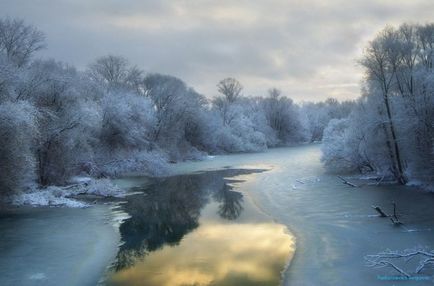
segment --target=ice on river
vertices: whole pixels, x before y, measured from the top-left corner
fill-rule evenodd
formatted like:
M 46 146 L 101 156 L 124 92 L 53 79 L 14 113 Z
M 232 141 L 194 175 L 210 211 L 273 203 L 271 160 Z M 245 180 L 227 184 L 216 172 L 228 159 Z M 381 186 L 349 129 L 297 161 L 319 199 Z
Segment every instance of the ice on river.
M 233 168 L 266 169 L 267 171 L 250 175 L 238 186 L 249 196 L 257 207 L 288 228 L 296 238 L 296 253 L 284 275 L 283 284 L 300 286 L 321 285 L 393 285 L 397 282 L 379 278 L 396 276 L 397 272 L 389 268 L 374 269 L 366 267 L 365 256 L 378 253 L 387 249 L 400 250 L 422 247 L 434 250 L 434 195 L 419 191 L 413 187 L 363 185 L 357 189 L 347 185 L 334 175 L 326 174 L 321 164 L 319 144 L 296 147 L 271 149 L 263 153 L 218 156 L 199 162 L 189 162 L 173 165 L 172 174 L 183 174 Z M 95 285 L 116 254 L 119 238 L 111 216 L 119 212 L 102 205 L 84 209 L 23 209 L 1 214 L 0 227 L 0 285 Z M 378 205 L 388 213 L 392 212 L 392 200 L 396 203 L 403 226 L 393 226 L 388 218 L 378 218 L 371 205 Z M 417 281 L 417 285 L 432 285 L 432 269 L 421 273 L 430 279 Z M 123 187 L 135 185 L 144 178 L 122 180 Z M 402 285 L 412 285 L 410 281 Z
M 48 286 L 96 285 L 103 275 L 107 267 L 116 255 L 119 236 L 117 229 L 113 224 L 113 214 L 108 206 L 98 205 L 91 208 L 82 209 L 72 208 L 21 208 L 0 212 L 0 286 L 26 286 L 41 285 Z
M 417 247 L 434 248 L 434 195 L 409 187 L 390 185 L 381 186 L 367 185 L 356 188 L 343 184 L 341 180 L 334 175 L 326 174 L 320 160 L 320 145 L 308 145 L 297 147 L 272 149 L 264 153 L 217 156 L 212 160 L 201 162 L 191 162 L 177 165 L 174 173 L 192 172 L 207 169 L 218 169 L 226 166 L 252 168 L 268 168 L 269 171 L 255 175 L 254 179 L 243 184 L 255 200 L 259 207 L 281 223 L 285 224 L 296 237 L 296 247 L 295 256 L 284 276 L 284 285 L 394 285 L 396 281 L 379 279 L 379 277 L 392 277 L 399 274 L 390 268 L 373 269 L 366 267 L 365 256 L 383 251 L 387 249 L 402 250 Z M 396 202 L 400 218 L 404 225 L 400 227 L 393 226 L 388 218 L 379 218 L 371 206 L 379 204 L 387 213 L 392 213 L 392 201 Z M 417 281 L 417 285 L 432 285 L 432 271 L 421 273 L 430 279 Z

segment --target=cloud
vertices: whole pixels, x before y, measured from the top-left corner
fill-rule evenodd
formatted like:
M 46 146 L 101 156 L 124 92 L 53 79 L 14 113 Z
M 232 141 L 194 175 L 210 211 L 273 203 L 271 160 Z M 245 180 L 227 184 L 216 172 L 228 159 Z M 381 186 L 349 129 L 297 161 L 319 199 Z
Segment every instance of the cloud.
M 368 41 L 387 24 L 397 25 L 403 22 L 425 22 L 431 20 L 434 2 L 429 0 L 423 1 L 386 0 L 382 1 L 363 0 L 357 1 L 332 0 L 328 1 L 312 0 L 229 1 L 225 0 L 176 1 L 102 0 L 87 1 L 83 0 L 40 1 L 6 0 L 0 3 L 0 16 L 20 17 L 37 26 L 46 33 L 49 47 L 43 54 L 71 63 L 83 68 L 96 57 L 107 54 L 120 54 L 147 71 L 172 74 L 181 78 L 201 92 L 211 97 L 216 94 L 216 83 L 225 76 L 235 76 L 245 85 L 245 94 L 262 95 L 272 86 L 282 89 L 284 93 L 298 101 L 307 100 L 321 100 L 334 95 L 341 99 L 358 97 L 362 70 L 356 63 Z

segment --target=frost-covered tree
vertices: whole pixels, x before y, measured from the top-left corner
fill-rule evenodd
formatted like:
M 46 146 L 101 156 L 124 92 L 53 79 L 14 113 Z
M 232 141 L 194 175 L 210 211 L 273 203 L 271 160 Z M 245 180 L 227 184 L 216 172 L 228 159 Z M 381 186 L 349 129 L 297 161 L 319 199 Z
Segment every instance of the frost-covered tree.
M 203 112 L 206 102 L 205 98 L 189 87 L 181 80 L 172 76 L 157 74 L 148 74 L 144 80 L 145 96 L 149 97 L 153 102 L 156 113 L 156 122 L 153 135 L 153 139 L 161 148 L 165 149 L 173 160 L 179 160 L 183 155 L 194 156 L 191 152 L 196 153 L 196 147 L 202 148 L 203 145 L 199 137 L 204 128 L 202 120 L 204 120 Z
M 367 79 L 373 84 L 377 85 L 379 91 L 383 99 L 384 107 L 387 118 L 383 125 L 392 168 L 395 175 L 400 182 L 405 184 L 407 180 L 404 175 L 404 168 L 400 145 L 398 141 L 396 126 L 391 108 L 391 102 L 392 90 L 399 63 L 401 59 L 399 44 L 397 41 L 397 33 L 391 28 L 387 28 L 379 34 L 375 40 L 370 43 L 361 62 L 365 68 Z
M 88 75 L 92 80 L 105 86 L 109 89 L 131 89 L 139 94 L 143 89 L 143 72 L 135 66 L 130 66 L 128 60 L 120 56 L 108 55 L 99 58 L 88 67 Z
M 40 185 L 63 184 L 69 177 L 75 173 L 79 158 L 90 152 L 88 142 L 92 137 L 92 127 L 95 123 L 94 114 L 89 108 L 93 103 L 86 103 L 86 98 L 80 93 L 80 75 L 73 67 L 50 60 L 48 61 L 36 61 L 31 64 L 26 72 L 25 81 L 21 86 L 25 90 L 20 97 L 30 102 L 37 108 L 39 115 L 37 120 L 39 131 L 38 142 L 35 146 L 35 155 L 38 163 L 37 168 L 38 177 Z
M 213 99 L 212 103 L 211 112 L 213 116 L 213 132 L 209 138 L 207 145 L 209 149 L 215 152 L 243 152 L 260 151 L 267 148 L 265 135 L 256 128 L 254 120 L 254 116 L 251 112 L 251 101 L 241 96 L 242 86 L 238 81 L 232 78 L 226 78 L 217 85 L 219 93 L 223 94 Z
M 350 113 L 353 107 L 354 103 L 353 101 L 344 101 L 340 102 L 333 98 L 329 98 L 323 102 L 313 103 L 311 102 L 303 103 L 300 110 L 300 119 L 306 130 L 308 134 L 309 140 L 311 142 L 321 141 L 322 139 L 324 130 L 331 119 L 341 119 L 347 117 Z
M 342 139 L 331 140 L 324 145 L 324 160 L 326 164 L 335 161 L 339 157 L 349 158 L 343 150 L 352 149 L 351 154 L 356 154 L 364 160 L 350 159 L 356 164 L 358 169 L 374 171 L 380 175 L 392 177 L 402 184 L 410 180 L 418 180 L 424 182 L 434 182 L 433 155 L 431 150 L 434 138 L 434 88 L 434 74 L 432 66 L 434 41 L 434 25 L 430 24 L 422 26 L 405 24 L 396 29 L 388 27 L 379 34 L 369 45 L 361 62 L 365 68 L 366 76 L 364 87 L 364 95 L 357 103 L 356 107 L 348 118 L 344 132 L 350 140 L 344 141 L 344 148 L 333 153 L 328 152 L 338 140 L 342 145 Z M 330 126 L 325 133 L 333 133 L 334 128 Z M 327 134 L 328 139 L 334 136 Z M 348 169 L 342 165 L 343 169 Z
M 233 78 L 225 78 L 219 82 L 217 86 L 218 90 L 218 92 L 222 94 L 225 98 L 227 102 L 232 103 L 236 101 L 241 95 L 243 87 L 242 86 L 239 81 Z
M 26 25 L 22 20 L 6 18 L 7 19 L 0 19 L 0 54 L 4 55 L 12 62 L 19 67 L 20 67 L 29 62 L 33 54 L 45 46 L 45 38 L 43 33 L 31 25 Z
M 38 130 L 36 121 L 37 113 L 36 109 L 30 103 L 23 101 L 17 102 L 5 102 L 0 105 L 0 195 L 11 194 L 18 191 L 22 191 L 33 183 L 35 176 L 35 160 L 33 152 L 33 145 L 36 140 Z
M 268 124 L 276 134 L 277 141 L 277 145 L 284 145 L 304 141 L 303 127 L 302 126 L 299 118 L 299 114 L 297 108 L 291 99 L 281 95 L 281 91 L 274 88 L 269 90 L 269 94 L 268 97 L 261 99 L 261 105 Z
M 102 122 L 100 140 L 111 149 L 124 148 L 128 149 L 141 148 L 145 149 L 150 148 L 150 143 L 155 122 L 155 112 L 149 99 L 133 94 L 123 93 L 125 94 L 110 93 L 105 95 L 101 102 Z
M 128 173 L 160 174 L 165 167 L 165 160 L 164 156 L 152 150 L 154 142 L 152 141 L 156 118 L 156 114 L 150 99 L 137 94 L 125 92 L 111 92 L 104 95 L 100 103 L 98 113 L 101 121 L 99 125 L 97 140 L 92 144 L 94 152 L 94 161 L 88 162 L 87 167 L 91 173 L 101 176 L 117 176 Z
M 0 102 L 2 102 L 16 99 L 16 96 L 14 90 L 19 79 L 19 68 L 14 64 L 4 55 L 0 55 Z

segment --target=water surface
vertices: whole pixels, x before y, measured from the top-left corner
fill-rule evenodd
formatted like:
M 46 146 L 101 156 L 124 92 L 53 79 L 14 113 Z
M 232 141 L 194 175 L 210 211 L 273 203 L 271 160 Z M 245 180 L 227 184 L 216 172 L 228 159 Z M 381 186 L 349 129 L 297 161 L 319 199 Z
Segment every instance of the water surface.
M 31 208 L 27 207 L 4 210 L 0 211 L 0 286 L 31 286 L 35 285 L 54 286 L 62 285 L 66 286 L 73 285 L 96 285 L 104 275 L 106 269 L 116 255 L 119 238 L 117 230 L 113 222 L 112 210 L 106 205 L 95 205 L 94 207 L 83 209 L 59 208 Z
M 274 222 L 270 217 L 261 212 L 241 189 L 244 181 L 264 170 L 222 170 L 186 175 L 181 175 L 155 180 L 144 180 L 144 186 L 135 186 L 133 191 L 140 191 L 144 193 L 131 196 L 119 207 L 131 216 L 121 224 L 120 229 L 122 242 L 112 274 L 109 280 L 109 285 L 159 285 L 163 286 L 192 285 L 279 285 L 281 274 L 293 253 L 293 238 L 286 230 L 285 226 Z M 122 183 L 131 185 L 131 181 L 125 179 Z
M 119 185 L 141 193 L 126 198 L 113 209 L 112 205 L 99 205 L 86 209 L 45 208 L 3 211 L 0 216 L 0 285 L 95 285 L 103 276 L 110 285 L 280 285 L 394 285 L 398 282 L 380 280 L 377 276 L 398 274 L 389 268 L 373 269 L 366 267 L 364 256 L 389 249 L 402 250 L 417 247 L 434 248 L 434 196 L 411 187 L 372 185 L 351 179 L 362 186 L 355 188 L 346 185 L 335 175 L 326 173 L 320 161 L 320 145 L 309 145 L 296 147 L 271 149 L 263 153 L 218 156 L 201 162 L 189 162 L 173 165 L 173 177 L 155 180 L 137 177 L 118 180 Z M 388 219 L 378 217 L 370 205 L 379 205 L 390 214 L 392 210 L 392 200 L 397 204 L 403 227 L 394 227 Z M 432 281 L 402 281 L 399 285 L 433 285 Z M 432 278 L 433 269 L 427 269 L 422 275 Z M 121 224 L 114 223 L 113 218 L 125 217 Z M 104 275 L 106 267 L 112 265 L 109 276 Z
M 284 275 L 283 284 L 300 286 L 323 285 L 397 285 L 397 281 L 381 281 L 378 276 L 397 276 L 397 272 L 389 268 L 374 269 L 366 267 L 364 257 L 369 254 L 375 254 L 387 249 L 400 250 L 422 247 L 434 250 L 434 195 L 411 187 L 392 185 L 369 185 L 367 181 L 350 180 L 361 186 L 356 188 L 346 185 L 334 174 L 326 173 L 320 161 L 321 153 L 319 144 L 294 147 L 271 149 L 264 153 L 217 156 L 211 160 L 200 162 L 188 162 L 175 166 L 174 172 L 179 174 L 206 169 L 210 170 L 228 167 L 249 167 L 266 166 L 272 170 L 265 173 L 259 173 L 242 185 L 247 189 L 258 206 L 288 228 L 296 236 L 296 248 L 294 257 Z M 396 203 L 403 227 L 396 227 L 386 218 L 379 218 L 371 206 L 378 205 L 391 215 L 392 201 Z M 428 270 L 420 274 L 430 279 L 419 281 L 399 281 L 399 285 L 432 285 L 434 269 Z

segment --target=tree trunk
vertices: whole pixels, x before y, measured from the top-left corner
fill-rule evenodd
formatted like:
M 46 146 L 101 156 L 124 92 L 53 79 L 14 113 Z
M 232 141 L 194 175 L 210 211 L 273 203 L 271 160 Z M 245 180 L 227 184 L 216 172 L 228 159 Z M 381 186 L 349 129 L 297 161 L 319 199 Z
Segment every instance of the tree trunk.
M 46 159 L 47 155 L 46 152 L 41 151 L 41 149 L 38 149 L 37 154 L 38 152 L 38 177 L 39 185 L 41 186 L 45 186 L 49 183 L 48 182 L 45 172 L 46 174 Z
M 392 118 L 390 107 L 389 100 L 387 92 L 385 92 L 384 97 L 384 101 L 385 103 L 389 126 L 390 131 L 392 139 L 392 145 L 394 152 L 394 156 L 396 167 L 397 174 L 395 174 L 396 178 L 400 184 L 404 184 L 403 185 L 407 183 L 407 179 L 405 178 L 402 164 L 400 152 L 399 148 L 396 134 L 395 129 Z

